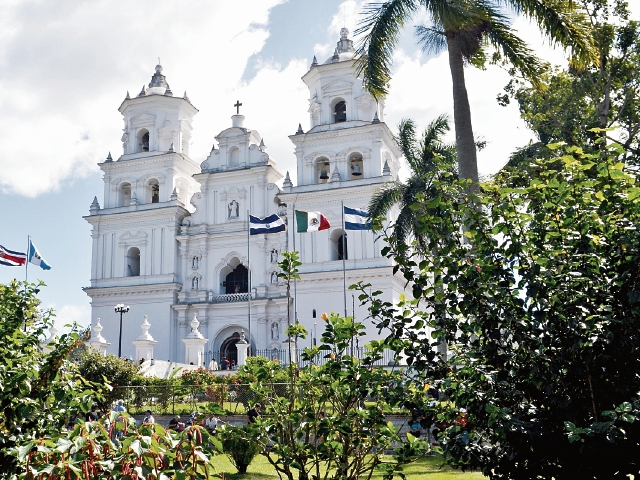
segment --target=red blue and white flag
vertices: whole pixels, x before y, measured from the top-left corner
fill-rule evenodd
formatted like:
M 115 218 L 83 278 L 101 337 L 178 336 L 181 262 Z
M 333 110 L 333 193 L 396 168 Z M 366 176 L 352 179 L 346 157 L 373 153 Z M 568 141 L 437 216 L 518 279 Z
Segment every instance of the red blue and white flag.
M 11 266 L 21 266 L 26 264 L 27 260 L 27 255 L 24 253 L 12 251 L 7 249 L 0 245 L 0 265 Z

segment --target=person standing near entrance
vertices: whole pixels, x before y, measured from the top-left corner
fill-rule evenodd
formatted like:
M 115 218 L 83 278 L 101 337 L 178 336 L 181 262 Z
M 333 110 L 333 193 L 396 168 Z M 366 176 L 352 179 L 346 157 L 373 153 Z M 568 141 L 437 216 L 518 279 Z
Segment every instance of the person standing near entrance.
M 229 360 L 225 357 L 224 356 L 220 363 L 220 366 L 221 370 L 228 370 L 230 366 L 230 364 Z
M 215 359 L 212 359 L 210 363 L 209 364 L 209 370 L 212 371 L 217 371 L 218 369 L 218 364 Z

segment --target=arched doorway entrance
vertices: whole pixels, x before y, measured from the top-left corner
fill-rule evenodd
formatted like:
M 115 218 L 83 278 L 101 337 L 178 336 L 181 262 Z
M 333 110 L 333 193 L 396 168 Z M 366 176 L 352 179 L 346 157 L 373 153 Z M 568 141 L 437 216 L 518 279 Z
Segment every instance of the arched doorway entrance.
M 225 357 L 229 361 L 231 365 L 237 365 L 237 349 L 236 344 L 240 339 L 240 335 L 238 332 L 234 332 L 232 335 L 223 341 L 220 347 L 219 356 L 220 360 L 220 364 L 222 367 L 222 361 Z

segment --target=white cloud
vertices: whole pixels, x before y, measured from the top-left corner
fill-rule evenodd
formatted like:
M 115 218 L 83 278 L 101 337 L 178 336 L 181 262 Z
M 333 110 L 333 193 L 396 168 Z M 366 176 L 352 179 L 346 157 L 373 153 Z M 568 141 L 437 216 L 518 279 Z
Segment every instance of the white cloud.
M 191 100 L 201 109 L 220 109 L 219 97 L 237 88 L 249 57 L 261 49 L 269 34 L 265 26 L 271 8 L 283 0 L 254 0 L 242 2 L 192 2 L 187 9 L 181 3 L 159 0 L 94 2 L 40 2 L 26 1 L 3 4 L 4 20 L 0 20 L 0 102 L 3 114 L 0 120 L 0 164 L 3 174 L 0 178 L 0 191 L 32 196 L 56 189 L 67 179 L 84 176 L 97 170 L 96 162 L 103 160 L 110 149 L 115 157 L 120 153 L 121 119 L 116 108 L 128 89 L 135 96 L 144 82 L 148 83 L 159 55 L 169 82 L 176 95 L 188 89 Z M 203 122 L 196 125 L 197 130 L 212 126 Z
M 60 334 L 67 331 L 70 329 L 64 327 L 67 325 L 71 325 L 75 323 L 83 327 L 89 326 L 91 322 L 91 307 L 88 305 L 76 305 L 66 304 L 59 308 L 54 305 L 50 305 L 49 308 L 53 308 L 55 312 L 55 325 Z

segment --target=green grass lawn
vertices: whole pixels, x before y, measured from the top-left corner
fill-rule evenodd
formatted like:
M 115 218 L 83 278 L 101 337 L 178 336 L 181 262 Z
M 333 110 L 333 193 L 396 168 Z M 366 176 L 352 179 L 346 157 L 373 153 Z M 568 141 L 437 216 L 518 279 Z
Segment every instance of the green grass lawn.
M 447 466 L 442 466 L 442 457 L 429 456 L 421 459 L 414 463 L 404 467 L 404 472 L 408 480 L 480 480 L 485 478 L 480 472 L 462 472 L 451 468 Z M 256 456 L 248 469 L 248 473 L 244 475 L 238 474 L 235 468 L 228 459 L 226 455 L 221 454 L 214 457 L 213 462 L 218 473 L 225 473 L 226 480 L 274 480 L 278 479 L 278 475 L 273 468 L 263 456 Z M 377 474 L 375 472 L 372 479 L 382 479 L 382 473 Z

